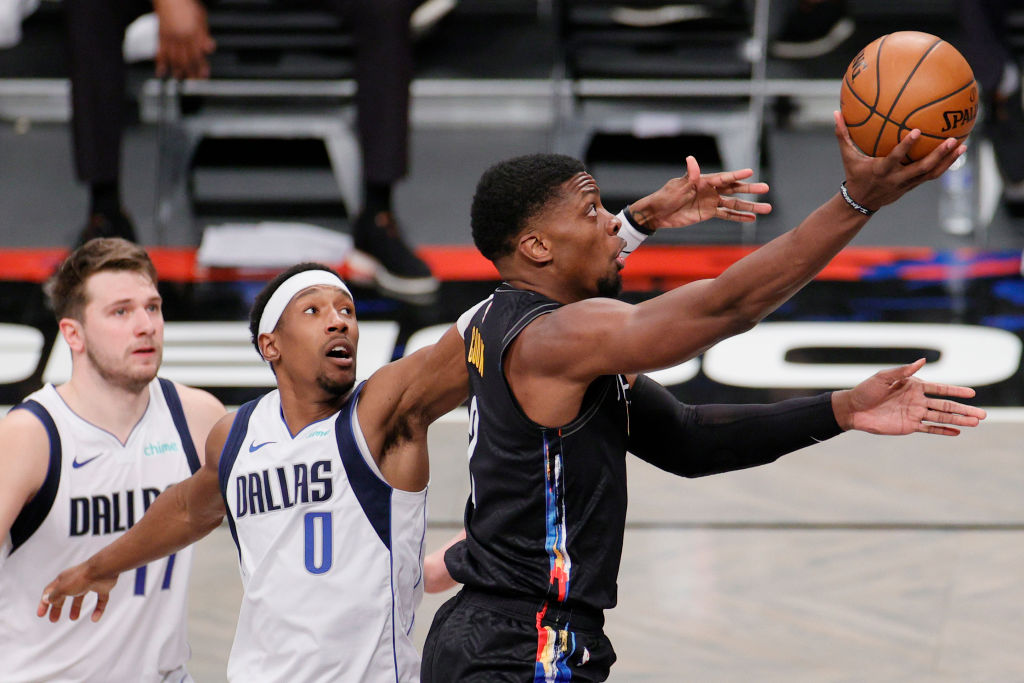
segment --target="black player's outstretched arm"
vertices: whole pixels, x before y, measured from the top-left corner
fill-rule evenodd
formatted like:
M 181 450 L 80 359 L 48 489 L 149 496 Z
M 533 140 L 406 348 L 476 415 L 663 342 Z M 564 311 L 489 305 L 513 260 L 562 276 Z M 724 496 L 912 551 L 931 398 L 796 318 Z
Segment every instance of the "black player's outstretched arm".
M 837 111 L 835 121 L 849 194 L 867 213 L 857 210 L 837 192 L 796 226 L 732 264 L 715 278 L 691 282 L 634 305 L 601 297 L 584 298 L 563 292 L 552 297 L 572 302 L 530 324 L 518 338 L 510 353 L 511 363 L 521 363 L 536 375 L 559 377 L 583 387 L 600 375 L 643 372 L 676 364 L 700 354 L 723 339 L 749 330 L 802 288 L 861 231 L 873 211 L 891 203 L 922 182 L 939 177 L 967 148 L 949 138 L 923 159 L 905 167 L 901 162 L 921 133 L 912 130 L 887 158 L 874 158 L 863 155 L 850 140 L 848 131 Z M 664 197 L 674 197 L 679 206 L 710 204 L 708 212 L 721 201 L 719 191 L 708 187 L 693 157 L 687 157 L 688 177 L 694 179 L 685 192 L 665 189 Z M 662 190 L 645 198 L 646 208 L 634 210 L 664 216 L 678 215 L 677 206 L 667 201 L 659 209 L 653 199 L 661 194 Z
M 835 436 L 842 431 L 835 417 L 830 393 L 808 398 L 797 398 L 770 404 L 705 405 L 695 406 L 679 402 L 662 385 L 641 374 L 633 383 L 631 394 L 629 452 L 659 468 L 684 477 L 698 477 L 752 467 L 773 462 L 783 455 Z
M 823 441 L 849 428 L 876 434 L 899 435 L 920 432 L 948 436 L 959 435 L 959 427 L 975 427 L 986 415 L 984 410 L 949 399 L 974 397 L 972 388 L 923 381 L 913 376 L 924 364 L 924 358 L 911 364 L 878 372 L 851 389 L 763 405 L 715 405 L 691 406 L 679 402 L 662 386 L 642 375 L 633 380 L 628 450 L 653 465 L 681 476 L 697 477 L 770 463 L 789 452 Z

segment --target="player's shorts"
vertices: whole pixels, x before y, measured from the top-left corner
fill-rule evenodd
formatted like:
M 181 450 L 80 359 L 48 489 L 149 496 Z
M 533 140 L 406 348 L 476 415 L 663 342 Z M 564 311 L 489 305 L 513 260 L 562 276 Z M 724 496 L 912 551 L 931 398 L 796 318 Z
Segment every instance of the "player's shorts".
M 553 607 L 542 601 L 505 597 L 464 588 L 460 593 L 445 603 L 436 613 L 424 646 L 420 683 L 502 683 L 581 681 L 586 682 L 606 681 L 616 657 L 610 642 L 603 632 L 603 614 Z

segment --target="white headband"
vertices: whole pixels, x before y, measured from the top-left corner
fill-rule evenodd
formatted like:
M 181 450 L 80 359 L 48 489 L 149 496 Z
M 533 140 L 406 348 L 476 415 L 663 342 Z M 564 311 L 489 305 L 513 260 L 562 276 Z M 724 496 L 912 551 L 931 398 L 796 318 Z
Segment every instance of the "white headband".
M 318 285 L 324 285 L 339 288 L 351 298 L 351 292 L 340 278 L 330 272 L 319 269 L 300 272 L 290 277 L 280 284 L 268 301 L 261 316 L 258 328 L 258 335 L 272 332 L 276 327 L 285 309 L 295 295 L 307 288 Z

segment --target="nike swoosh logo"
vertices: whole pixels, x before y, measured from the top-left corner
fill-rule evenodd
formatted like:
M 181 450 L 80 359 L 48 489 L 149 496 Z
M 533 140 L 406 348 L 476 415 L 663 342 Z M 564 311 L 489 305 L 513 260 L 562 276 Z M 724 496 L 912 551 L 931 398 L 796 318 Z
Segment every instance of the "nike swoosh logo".
M 79 468 L 88 464 L 94 460 L 102 456 L 104 454 L 99 454 L 83 461 L 79 461 L 76 454 L 72 464 L 75 469 Z
M 256 451 L 265 446 L 277 442 L 269 441 L 257 445 L 254 441 L 249 444 L 249 452 L 251 453 Z

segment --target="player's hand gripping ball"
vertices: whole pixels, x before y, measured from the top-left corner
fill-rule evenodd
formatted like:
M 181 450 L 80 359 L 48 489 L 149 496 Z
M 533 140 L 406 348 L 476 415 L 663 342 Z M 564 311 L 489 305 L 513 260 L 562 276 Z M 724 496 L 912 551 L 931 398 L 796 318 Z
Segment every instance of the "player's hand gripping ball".
M 872 42 L 857 54 L 846 71 L 841 89 L 840 108 L 852 139 L 865 154 L 878 157 L 885 156 L 914 128 L 920 129 L 922 134 L 909 153 L 906 163 L 921 159 L 951 136 L 963 141 L 971 131 L 979 113 L 978 91 L 972 70 L 965 59 L 952 45 L 933 35 L 914 31 L 902 31 L 885 35 Z

